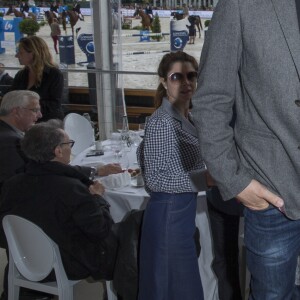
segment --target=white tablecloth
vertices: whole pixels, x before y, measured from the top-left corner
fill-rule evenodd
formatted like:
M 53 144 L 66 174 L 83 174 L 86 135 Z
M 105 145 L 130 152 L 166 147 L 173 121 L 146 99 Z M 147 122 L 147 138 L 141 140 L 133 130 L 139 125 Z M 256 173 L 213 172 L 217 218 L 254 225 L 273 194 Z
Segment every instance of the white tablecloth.
M 213 257 L 211 236 L 207 212 L 207 208 L 205 192 L 200 192 L 198 195 L 198 201 L 196 217 L 196 225 L 200 231 L 200 235 L 201 253 L 198 261 L 204 292 L 204 299 L 209 300 L 217 300 L 218 296 L 217 283 L 216 278 L 211 268 L 212 259 Z M 106 190 L 104 196 L 111 206 L 110 209 L 111 214 L 115 222 L 118 222 L 122 220 L 126 213 L 133 209 L 144 209 L 149 198 L 143 187 L 135 187 L 129 186 L 114 190 Z M 105 151 L 103 156 L 89 157 L 85 156 L 88 151 L 93 148 L 89 148 L 74 158 L 71 163 L 73 165 L 97 165 L 97 163 L 109 163 L 116 162 L 114 155 L 111 151 Z M 136 156 L 135 152 L 137 147 L 132 147 L 130 152 L 123 152 L 128 156 L 130 168 L 137 168 Z M 110 148 L 105 146 L 104 150 L 108 150 Z M 106 145 L 110 142 L 106 141 Z

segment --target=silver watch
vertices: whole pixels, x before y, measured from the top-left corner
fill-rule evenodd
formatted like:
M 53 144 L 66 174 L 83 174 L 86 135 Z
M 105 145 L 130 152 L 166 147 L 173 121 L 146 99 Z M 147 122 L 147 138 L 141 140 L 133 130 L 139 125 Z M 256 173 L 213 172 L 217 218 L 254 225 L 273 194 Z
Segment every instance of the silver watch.
M 91 180 L 95 180 L 94 179 L 97 173 L 97 169 L 95 167 L 91 167 L 89 179 Z

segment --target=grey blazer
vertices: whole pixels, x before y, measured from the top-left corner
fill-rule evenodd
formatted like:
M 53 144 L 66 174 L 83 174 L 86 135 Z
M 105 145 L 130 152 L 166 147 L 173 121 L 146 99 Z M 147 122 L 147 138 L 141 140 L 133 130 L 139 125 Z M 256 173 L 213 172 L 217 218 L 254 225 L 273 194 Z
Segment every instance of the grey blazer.
M 230 199 L 238 194 L 255 178 L 270 190 L 283 198 L 287 216 L 293 219 L 300 219 L 300 84 L 299 80 L 300 62 L 300 40 L 299 27 L 296 12 L 295 0 L 220 0 L 212 18 L 201 56 L 198 89 L 193 99 L 194 108 L 193 113 L 199 136 L 202 155 L 209 171 L 217 182 L 223 198 Z M 235 102 L 237 115 L 234 131 L 229 125 L 232 115 L 232 107 Z

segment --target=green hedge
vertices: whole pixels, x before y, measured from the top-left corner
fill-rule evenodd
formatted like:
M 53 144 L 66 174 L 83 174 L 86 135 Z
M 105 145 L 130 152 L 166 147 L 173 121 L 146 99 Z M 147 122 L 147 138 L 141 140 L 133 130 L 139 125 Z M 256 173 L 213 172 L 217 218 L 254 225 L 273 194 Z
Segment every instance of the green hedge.
M 40 27 L 40 26 L 37 21 L 29 18 L 24 18 L 19 24 L 19 28 L 21 33 L 29 35 L 34 35 L 39 31 Z

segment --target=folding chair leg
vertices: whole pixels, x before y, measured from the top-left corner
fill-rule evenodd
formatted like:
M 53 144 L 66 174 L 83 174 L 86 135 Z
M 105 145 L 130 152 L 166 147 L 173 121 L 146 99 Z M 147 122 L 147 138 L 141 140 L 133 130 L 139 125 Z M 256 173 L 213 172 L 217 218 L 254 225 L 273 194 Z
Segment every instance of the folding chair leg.
M 58 298 L 60 299 L 58 300 L 73 300 L 73 285 L 72 287 L 68 286 L 64 286 L 59 292 Z
M 11 287 L 9 283 L 8 299 L 11 300 L 19 300 L 20 287 L 15 285 L 15 286 L 12 285 Z
M 110 281 L 105 281 L 106 285 L 107 295 L 107 299 L 110 300 L 117 300 L 117 297 L 114 292 L 112 286 L 112 282 Z
M 10 262 L 9 266 L 8 279 L 8 299 L 11 300 L 19 300 L 20 286 L 16 285 L 15 284 L 14 279 L 17 273 L 18 275 L 19 273 L 13 262 L 13 259 L 10 253 L 9 255 Z

